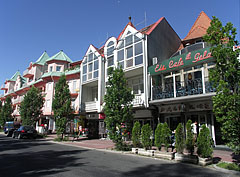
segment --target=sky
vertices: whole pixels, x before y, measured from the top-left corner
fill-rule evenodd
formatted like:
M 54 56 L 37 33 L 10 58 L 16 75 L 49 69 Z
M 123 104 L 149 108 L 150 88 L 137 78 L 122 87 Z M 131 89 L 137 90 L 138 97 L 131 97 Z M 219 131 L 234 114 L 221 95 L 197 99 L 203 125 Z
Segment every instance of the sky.
M 29 67 L 30 62 L 35 62 L 41 55 L 46 50 L 49 56 L 52 56 L 62 49 L 74 62 L 82 59 L 90 44 L 92 44 L 97 47 L 101 47 L 109 37 L 113 36 L 117 37 L 129 21 L 127 17 L 131 16 L 133 24 L 139 29 L 156 22 L 160 17 L 165 17 L 169 23 L 182 40 L 186 35 L 202 10 L 211 18 L 214 16 L 218 17 L 224 25 L 228 22 L 233 23 L 233 26 L 237 28 L 237 32 L 240 33 L 240 5 L 239 0 L 202 0 L 198 1 L 190 0 L 148 0 L 146 1 L 138 0 L 48 0 L 0 0 L 0 58 L 1 62 L 0 67 L 0 85 L 4 84 L 6 78 L 10 79 L 15 72 L 19 70 L 21 73 Z M 236 38 L 239 42 L 239 33 Z

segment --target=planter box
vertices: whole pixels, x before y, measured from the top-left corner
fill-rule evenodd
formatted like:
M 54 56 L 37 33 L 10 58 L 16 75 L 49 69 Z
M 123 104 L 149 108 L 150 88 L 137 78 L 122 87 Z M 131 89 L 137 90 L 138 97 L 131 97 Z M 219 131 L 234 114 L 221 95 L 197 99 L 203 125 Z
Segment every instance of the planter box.
M 198 164 L 198 157 L 195 155 L 189 155 L 183 154 L 175 153 L 175 160 L 181 162 L 185 162 L 189 163 Z
M 150 156 L 150 157 L 154 156 L 154 150 L 147 150 L 140 148 L 138 149 L 138 153 L 139 155 Z
M 138 148 L 132 148 L 132 153 L 137 154 L 138 154 Z
M 212 158 L 211 157 L 209 158 L 204 158 L 198 157 L 198 164 L 204 166 L 212 164 Z
M 154 157 L 159 158 L 171 160 L 175 159 L 174 158 L 174 153 L 173 152 L 169 152 L 155 151 L 154 153 Z

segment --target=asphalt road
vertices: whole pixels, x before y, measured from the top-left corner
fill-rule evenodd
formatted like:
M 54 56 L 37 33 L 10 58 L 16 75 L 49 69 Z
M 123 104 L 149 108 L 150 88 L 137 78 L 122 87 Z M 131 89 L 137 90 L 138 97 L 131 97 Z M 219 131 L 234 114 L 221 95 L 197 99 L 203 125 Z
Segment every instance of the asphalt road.
M 90 177 L 94 176 L 99 177 L 133 176 L 144 177 L 148 176 L 152 177 L 157 176 L 164 176 L 162 177 L 170 176 L 203 177 L 201 176 L 218 177 L 222 177 L 233 176 L 231 175 L 207 168 L 191 165 L 162 160 L 158 160 L 149 158 L 131 155 L 127 155 L 102 151 L 92 150 L 52 143 L 44 140 L 32 140 L 22 139 L 24 140 L 13 139 L 0 134 L 0 176 L 3 177 L 22 176 L 27 177 L 50 176 L 57 176 L 68 177 L 77 176 Z

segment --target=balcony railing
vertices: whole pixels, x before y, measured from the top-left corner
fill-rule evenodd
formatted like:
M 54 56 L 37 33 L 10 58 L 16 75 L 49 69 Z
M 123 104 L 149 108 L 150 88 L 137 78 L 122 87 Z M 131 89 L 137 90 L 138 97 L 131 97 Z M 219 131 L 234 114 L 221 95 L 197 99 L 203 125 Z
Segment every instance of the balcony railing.
M 132 103 L 134 107 L 137 106 L 142 106 L 144 103 L 144 94 L 136 94 L 134 98 Z
M 81 111 L 84 112 L 86 111 L 87 112 L 97 111 L 97 105 L 98 101 L 91 101 L 83 103 L 81 105 Z
M 162 99 L 173 98 L 174 96 L 179 97 L 193 95 L 203 94 L 204 92 L 203 84 L 202 79 L 195 79 L 191 81 L 177 82 L 176 83 L 175 90 L 176 88 L 176 92 L 174 95 L 174 87 L 173 83 L 167 84 L 166 84 L 163 86 L 153 86 L 152 90 L 153 96 L 152 100 Z M 209 81 L 205 81 L 205 93 L 215 92 L 216 90 Z
M 27 69 L 27 71 L 26 69 L 23 73 L 23 76 L 29 78 L 33 76 L 33 72 L 32 71 Z

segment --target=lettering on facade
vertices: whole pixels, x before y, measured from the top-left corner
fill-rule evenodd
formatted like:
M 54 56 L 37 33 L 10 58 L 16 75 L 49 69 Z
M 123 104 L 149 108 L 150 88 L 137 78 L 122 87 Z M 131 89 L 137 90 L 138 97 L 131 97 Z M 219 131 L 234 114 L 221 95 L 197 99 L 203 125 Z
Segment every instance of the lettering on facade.
M 163 71 L 167 69 L 166 68 L 165 65 L 160 65 L 160 67 L 158 63 L 155 69 L 155 72 Z
M 168 69 L 177 68 L 181 66 L 187 65 L 190 63 L 188 62 L 196 63 L 212 57 L 211 52 L 208 52 L 208 50 L 205 50 L 202 55 L 200 52 L 195 53 L 194 51 L 193 53 L 189 52 L 186 56 L 185 59 L 184 59 L 182 55 L 176 62 L 176 58 L 169 61 L 168 66 L 167 64 L 164 60 L 164 63 L 160 65 L 158 63 L 155 68 L 155 73 L 162 71 L 164 71 Z M 194 57 L 191 56 L 194 55 Z M 185 63 L 184 61 L 185 61 L 187 62 Z

